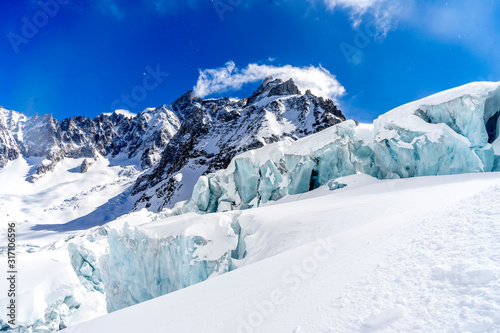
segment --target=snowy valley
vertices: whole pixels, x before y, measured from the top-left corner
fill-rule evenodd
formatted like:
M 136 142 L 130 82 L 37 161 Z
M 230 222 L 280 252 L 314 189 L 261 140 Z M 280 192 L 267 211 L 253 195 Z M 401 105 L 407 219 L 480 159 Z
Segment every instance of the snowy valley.
M 48 116 L 30 117 L 0 108 L 0 217 L 17 224 L 19 261 L 18 332 L 51 332 L 63 329 L 68 332 L 270 332 L 471 331 L 500 331 L 500 195 L 500 83 L 478 82 L 451 89 L 402 106 L 381 115 L 372 125 L 346 119 L 332 101 L 299 90 L 293 82 L 268 78 L 250 98 L 202 100 L 189 91 L 173 103 L 131 116 L 117 112 L 92 119 L 77 117 L 59 122 Z M 8 331 L 7 298 L 0 297 L 0 328 Z M 5 265 L 6 247 L 1 247 L 1 265 Z

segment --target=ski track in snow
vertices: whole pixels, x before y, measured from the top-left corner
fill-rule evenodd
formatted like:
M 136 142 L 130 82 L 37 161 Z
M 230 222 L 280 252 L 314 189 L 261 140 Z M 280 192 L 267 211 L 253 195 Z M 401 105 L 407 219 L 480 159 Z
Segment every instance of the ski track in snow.
M 337 323 L 326 332 L 362 332 L 381 331 L 390 332 L 413 331 L 441 331 L 446 327 L 449 331 L 464 332 L 500 331 L 500 207 L 499 186 L 494 186 L 442 212 L 430 215 L 405 229 L 402 235 L 392 235 L 395 245 L 390 254 L 370 272 L 349 286 L 345 290 L 332 304 L 331 323 Z

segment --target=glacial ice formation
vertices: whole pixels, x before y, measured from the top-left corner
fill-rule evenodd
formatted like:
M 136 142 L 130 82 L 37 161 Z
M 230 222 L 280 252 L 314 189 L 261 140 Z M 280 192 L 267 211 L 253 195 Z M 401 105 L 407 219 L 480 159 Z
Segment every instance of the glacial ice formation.
M 100 258 L 108 253 L 109 246 L 108 245 L 107 236 L 109 232 L 109 227 L 105 225 L 103 226 L 93 228 L 85 234 L 79 240 L 70 242 L 68 245 L 68 249 L 71 264 L 81 283 L 86 289 L 88 291 L 96 291 L 104 294 L 104 287 L 102 282 L 100 266 Z
M 298 194 L 326 185 L 333 191 L 345 185 L 335 180 L 340 177 L 361 173 L 380 178 L 397 178 L 477 172 L 500 171 L 500 143 L 499 139 L 500 83 L 475 83 L 457 88 L 402 106 L 381 116 L 371 125 L 358 124 L 353 121 L 346 121 L 317 133 L 296 141 L 290 138 L 235 156 L 226 169 L 202 176 L 197 181 L 190 200 L 178 203 L 174 208 L 158 215 L 142 211 L 127 215 L 107 225 L 109 230 L 99 264 L 95 260 L 96 250 L 92 250 L 92 239 L 69 248 L 73 256 L 73 265 L 79 276 L 87 281 L 87 285 L 97 290 L 104 289 L 108 310 L 113 311 L 198 283 L 212 276 L 224 273 L 234 268 L 234 259 L 240 259 L 251 246 L 236 212 L 222 212 L 256 207 L 289 195 Z M 194 213 L 215 213 L 201 217 Z
M 280 198 L 287 194 L 299 194 L 326 184 L 329 180 L 356 173 L 364 173 L 381 179 L 480 172 L 500 171 L 500 143 L 498 138 L 500 130 L 500 83 L 479 82 L 458 87 L 397 108 L 381 116 L 371 125 L 358 125 L 353 121 L 347 121 L 297 141 L 287 138 L 279 142 L 236 156 L 231 162 L 227 169 L 200 177 L 194 188 L 191 199 L 178 205 L 169 213 L 173 215 L 189 212 L 213 212 L 251 208 Z
M 233 220 L 229 214 L 214 214 L 201 219 L 199 215 L 191 214 L 156 221 L 153 223 L 139 224 L 150 219 L 144 216 L 149 213 L 144 211 L 128 215 L 122 221 L 120 227 L 111 229 L 107 238 L 109 245 L 109 254 L 101 258 L 100 267 L 101 275 L 106 297 L 108 311 L 113 311 L 169 293 L 205 280 L 210 277 L 224 273 L 231 269 L 231 252 L 237 248 L 238 238 L 231 227 Z
M 11 328 L 7 322 L 13 318 L 8 316 L 10 301 L 10 297 L 0 297 L 0 331 L 25 332 L 51 332 L 66 328 L 75 315 L 79 315 L 79 310 L 85 303 L 86 294 L 80 283 L 72 271 L 67 259 L 65 251 L 48 251 L 29 254 L 20 254 L 18 258 L 21 273 L 17 276 L 17 282 L 16 300 L 15 327 Z M 46 267 L 52 268 L 48 271 Z

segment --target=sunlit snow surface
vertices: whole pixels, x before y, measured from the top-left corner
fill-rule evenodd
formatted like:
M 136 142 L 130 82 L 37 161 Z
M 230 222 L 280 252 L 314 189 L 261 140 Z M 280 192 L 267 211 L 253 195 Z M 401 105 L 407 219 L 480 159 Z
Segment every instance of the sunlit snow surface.
M 358 125 L 350 120 L 300 140 L 287 139 L 235 157 L 227 169 L 198 178 L 191 199 L 161 213 L 142 211 L 124 215 L 132 207 L 127 192 L 138 174 L 136 166 L 100 157 L 85 175 L 74 172 L 82 160 L 65 159 L 53 171 L 34 185 L 23 180 L 38 161 L 13 160 L 0 173 L 2 184 L 0 214 L 19 223 L 20 272 L 19 321 L 25 331 L 31 328 L 52 330 L 67 327 L 112 310 L 116 312 L 67 330 L 78 332 L 203 332 L 301 332 L 445 330 L 464 331 L 500 330 L 500 236 L 499 173 L 479 173 L 500 169 L 499 132 L 500 96 L 499 83 L 476 83 L 450 90 L 403 106 L 379 117 L 372 125 Z M 4 320 L 7 299 L 0 297 L 0 320 Z M 133 305 L 165 294 L 169 294 L 138 305 Z
M 26 179 L 39 162 L 35 159 L 19 159 L 9 162 L 7 166 L 0 170 L 0 215 L 3 223 L 0 227 L 0 238 L 7 240 L 6 230 L 7 222 L 16 222 L 16 247 L 19 277 L 17 298 L 19 306 L 17 317 L 22 332 L 32 329 L 34 332 L 53 331 L 106 313 L 105 298 L 103 293 L 96 288 L 89 288 L 84 277 L 76 275 L 68 255 L 67 242 L 83 229 L 87 239 L 93 235 L 86 230 L 115 219 L 127 212 L 133 207 L 133 201 L 128 195 L 129 189 L 139 174 L 138 170 L 140 161 L 127 160 L 125 165 L 118 155 L 116 159 L 98 158 L 83 175 L 80 170 L 83 159 L 63 159 L 54 170 L 33 184 Z M 3 292 L 0 298 L 0 326 L 6 322 L 6 305 L 9 300 Z M 0 268 L 6 272 L 6 242 L 2 241 L 0 245 Z M 95 242 L 89 243 L 98 255 L 104 248 Z M 7 290 L 6 279 L 0 279 L 0 290 Z
M 347 187 L 331 191 L 325 186 L 303 194 L 288 196 L 272 205 L 238 212 L 237 220 L 243 232 L 238 244 L 245 247 L 243 259 L 232 259 L 238 269 L 192 286 L 67 329 L 68 332 L 283 332 L 423 331 L 500 331 L 500 200 L 500 173 L 483 173 L 390 180 L 380 180 L 364 175 L 354 175 L 337 179 Z M 135 270 L 154 275 L 161 259 L 147 251 L 143 259 L 149 265 L 138 265 Z M 222 218 L 235 212 L 199 215 L 194 223 L 202 225 L 206 219 Z M 137 265 L 138 253 L 123 262 L 127 265 Z M 154 228 L 156 221 L 138 227 L 137 234 L 143 229 Z M 225 239 L 217 239 L 217 245 L 231 247 Z M 164 234 L 174 232 L 165 226 L 167 219 L 161 224 Z

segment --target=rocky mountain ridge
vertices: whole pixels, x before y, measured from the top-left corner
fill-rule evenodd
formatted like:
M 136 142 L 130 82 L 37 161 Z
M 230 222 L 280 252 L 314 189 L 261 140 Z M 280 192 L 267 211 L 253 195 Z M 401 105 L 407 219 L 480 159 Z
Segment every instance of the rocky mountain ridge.
M 181 128 L 172 138 L 163 153 L 160 162 L 153 168 L 138 179 L 132 191 L 133 195 L 140 196 L 134 208 L 139 209 L 144 207 L 156 211 L 166 207 L 170 207 L 177 202 L 189 198 L 196 180 L 199 176 L 227 167 L 234 156 L 245 151 L 261 147 L 288 137 L 295 139 L 314 133 L 345 120 L 344 116 L 331 100 L 315 96 L 308 91 L 303 95 L 291 79 L 285 82 L 279 79 L 267 78 L 251 97 L 242 99 L 233 99 L 227 98 L 202 100 L 189 91 L 172 104 L 173 111 L 183 119 Z
M 45 158 L 36 166 L 36 173 L 30 176 L 30 181 L 34 181 L 53 169 L 57 162 L 67 157 L 75 158 L 82 157 L 92 158 L 100 155 L 114 157 L 123 153 L 128 159 L 139 158 L 142 168 L 146 169 L 157 163 L 160 155 L 171 137 L 175 134 L 180 126 L 180 122 L 176 115 L 163 105 L 155 109 L 146 109 L 136 116 L 131 118 L 116 112 L 109 115 L 102 114 L 93 119 L 86 116 L 75 116 L 71 118 L 67 118 L 59 122 L 50 115 L 28 117 L 21 113 L 0 108 L 0 169 L 9 161 L 22 156 L 26 158 L 33 157 Z
M 296 139 L 316 132 L 345 120 L 344 116 L 331 100 L 312 95 L 309 90 L 303 95 L 291 79 L 285 82 L 268 77 L 251 97 L 240 99 L 229 98 L 201 99 L 190 90 L 170 105 L 147 109 L 132 117 L 118 112 L 102 114 L 97 117 L 76 116 L 59 121 L 48 115 L 28 117 L 21 113 L 0 108 L 0 168 L 21 156 L 25 158 L 39 157 L 34 173 L 27 180 L 34 182 L 48 172 L 52 171 L 57 163 L 65 158 L 86 158 L 80 169 L 83 173 L 90 167 L 92 158 L 103 156 L 133 161 L 147 171 L 137 181 L 131 192 L 137 199 L 135 209 L 145 207 L 153 211 L 172 206 L 175 202 L 189 198 L 195 181 L 203 174 L 226 168 L 233 157 L 239 153 L 290 137 Z

